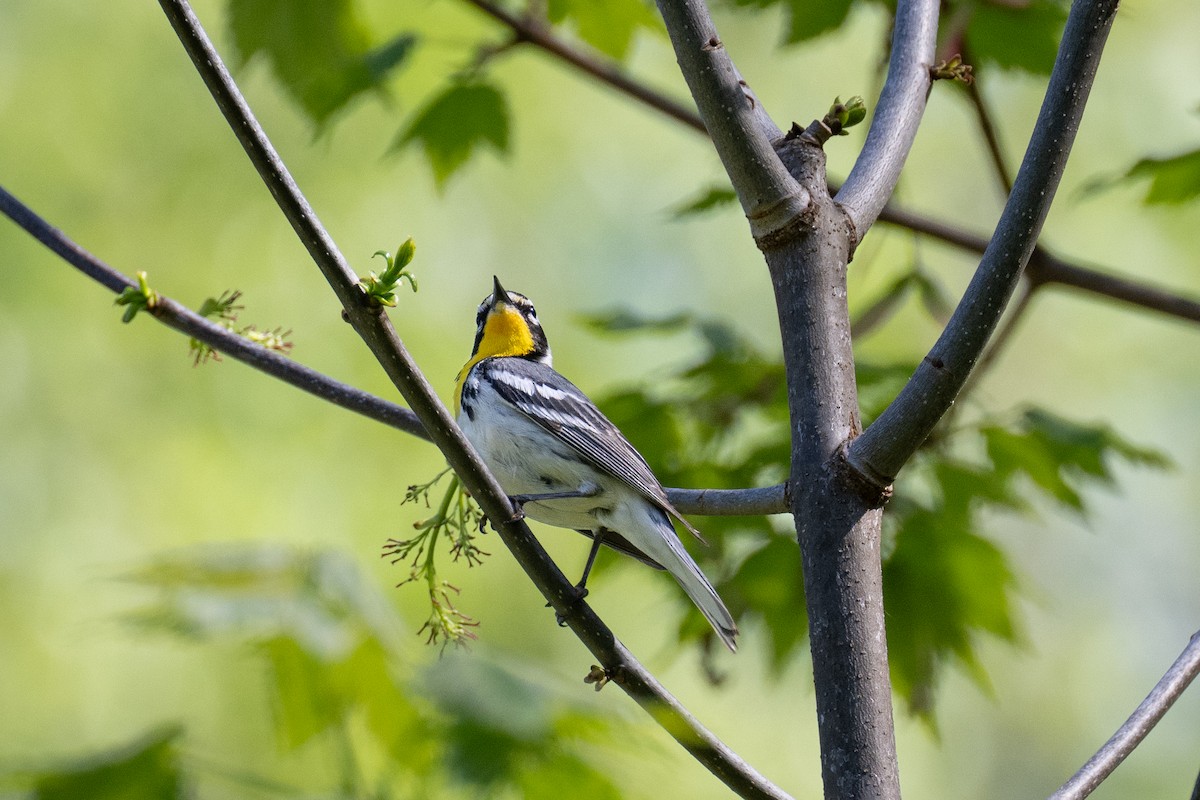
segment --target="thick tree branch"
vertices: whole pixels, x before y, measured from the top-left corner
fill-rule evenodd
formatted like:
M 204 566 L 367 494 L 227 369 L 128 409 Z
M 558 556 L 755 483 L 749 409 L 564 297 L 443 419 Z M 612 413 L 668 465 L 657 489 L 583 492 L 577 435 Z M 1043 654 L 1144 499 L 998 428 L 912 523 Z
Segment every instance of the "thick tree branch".
M 757 102 L 750 96 L 717 33 L 703 0 L 659 0 L 658 4 L 674 48 L 679 65 L 717 152 L 729 176 L 750 224 L 752 235 L 762 248 L 803 229 L 810 200 L 808 191 L 798 183 L 781 163 L 763 126 Z
M 1159 682 L 1128 719 L 1096 754 L 1070 779 L 1051 796 L 1049 800 L 1080 800 L 1091 794 L 1133 751 L 1156 725 L 1200 672 L 1200 631 L 1191 637 L 1188 645 Z
M 845 213 L 827 194 L 824 151 L 801 136 L 789 139 L 780 146 L 780 156 L 813 197 L 812 233 L 763 250 L 770 271 L 778 312 L 786 373 L 791 447 L 789 480 L 791 507 L 801 553 L 825 796 L 829 800 L 899 800 L 899 789 L 882 595 L 879 503 L 866 503 L 857 486 L 838 465 L 839 448 L 861 430 L 845 279 L 853 231 Z
M 787 795 L 752 769 L 685 710 L 620 643 L 561 572 L 516 514 L 506 495 L 461 432 L 400 341 L 383 310 L 369 306 L 357 286 L 358 281 L 319 222 L 256 121 L 186 0 L 159 0 L 193 62 L 257 170 L 340 299 L 351 324 L 358 331 L 481 508 L 534 584 L 612 678 L 686 749 L 732 789 L 745 797 L 783 798 Z
M 900 0 L 897 5 L 887 77 L 878 102 L 864 146 L 845 182 L 834 198 L 845 210 L 854 226 L 855 246 L 860 242 L 891 198 L 919 127 L 932 81 L 930 73 L 935 52 L 939 7 L 937 0 Z
M 865 479 L 880 487 L 887 487 L 952 404 L 991 335 L 1034 247 L 1066 163 L 1117 7 L 1117 0 L 1078 0 L 1072 6 L 1040 115 L 1009 200 L 973 279 L 944 332 L 897 398 L 859 438 L 850 444 L 846 455 L 849 465 Z

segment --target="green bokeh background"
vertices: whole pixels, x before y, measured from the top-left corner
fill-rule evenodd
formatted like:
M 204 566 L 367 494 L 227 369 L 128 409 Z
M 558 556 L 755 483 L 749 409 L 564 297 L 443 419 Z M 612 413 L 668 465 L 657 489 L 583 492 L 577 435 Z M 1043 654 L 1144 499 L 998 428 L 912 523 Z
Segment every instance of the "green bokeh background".
M 196 646 L 130 629 L 119 618 L 152 598 L 120 577 L 163 551 L 215 543 L 266 541 L 346 552 L 416 630 L 426 613 L 421 592 L 390 589 L 402 575 L 377 555 L 384 539 L 405 532 L 419 513 L 398 505 L 403 486 L 433 475 L 441 461 L 430 446 L 300 394 L 232 362 L 193 368 L 183 337 L 144 318 L 123 326 L 109 296 L 6 221 L 0 223 L 0 772 L 36 768 L 126 741 L 157 724 L 183 722 L 189 752 L 261 773 L 313 776 L 333 768 L 318 751 L 281 756 L 273 743 L 262 665 L 236 646 Z M 392 100 L 362 99 L 319 138 L 258 62 L 237 74 L 245 93 L 312 204 L 352 264 L 365 273 L 373 251 L 416 237 L 421 294 L 404 296 L 392 316 L 402 337 L 444 397 L 470 346 L 474 309 L 495 274 L 536 300 L 560 369 L 591 393 L 648 380 L 694 351 L 686 337 L 608 340 L 586 331 L 577 315 L 622 306 L 654 314 L 696 309 L 730 320 L 768 348 L 777 347 L 768 276 L 738 214 L 730 210 L 676 223 L 669 210 L 722 176 L 707 141 L 532 52 L 505 59 L 493 73 L 508 90 L 514 121 L 512 154 L 478 158 L 439 194 L 419 153 L 383 155 L 404 117 L 464 60 L 465 47 L 495 29 L 464 5 L 371 2 L 362 4 L 379 39 L 414 26 L 430 37 L 414 64 L 392 83 Z M 1095 495 L 1089 523 L 1047 507 L 1039 520 L 997 518 L 989 530 L 1021 574 L 1026 645 L 982 647 L 996 689 L 990 698 L 959 674 L 948 678 L 939 700 L 940 739 L 912 720 L 898 719 L 903 789 L 912 797 L 1024 797 L 1048 794 L 1124 720 L 1199 625 L 1200 329 L 1063 290 L 1043 292 L 976 400 L 996 410 L 1031 401 L 1078 419 L 1106 419 L 1130 439 L 1164 450 L 1179 466 L 1166 474 L 1123 469 L 1118 492 Z M 0 20 L 0 183 L 123 273 L 147 270 L 156 289 L 193 306 L 229 287 L 244 291 L 246 322 L 294 329 L 295 359 L 390 399 L 395 393 L 339 314 L 332 296 L 245 159 L 154 3 L 3 0 Z M 1200 295 L 1195 206 L 1166 210 L 1139 207 L 1137 186 L 1084 197 L 1088 180 L 1120 173 L 1139 157 L 1193 149 L 1200 134 L 1196 3 L 1134 0 L 1123 5 L 1044 241 L 1064 255 Z M 817 796 L 820 782 L 810 674 L 803 655 L 777 681 L 767 675 L 761 632 L 750 625 L 740 654 L 718 659 L 729 678 L 719 691 L 704 683 L 693 655 L 672 653 L 673 585 L 645 569 L 613 571 L 595 585 L 591 600 L 624 640 L 703 721 L 753 764 L 797 796 Z M 775 15 L 717 20 L 743 72 L 778 120 L 819 116 L 833 95 L 875 92 L 874 64 L 887 20 L 871 8 L 808 48 L 778 52 Z M 581 693 L 590 656 L 552 617 L 497 540 L 484 569 L 449 568 L 464 610 L 484 622 L 475 652 L 529 667 L 546 681 Z M 899 195 L 909 206 L 985 233 L 1001 205 L 962 96 L 937 86 Z M 1193 690 L 1096 797 L 1185 797 L 1200 765 L 1200 690 Z M 647 728 L 646 746 L 604 753 L 618 784 L 635 796 L 722 797 L 726 792 L 661 733 Z M 1035 117 L 1043 82 L 1020 74 L 991 74 L 983 89 L 997 110 L 1003 145 L 1016 164 Z M 861 305 L 914 257 L 908 234 L 876 229 L 852 266 L 851 305 Z M 937 328 L 913 307 L 859 348 L 866 357 L 915 359 L 931 344 Z M 683 96 L 666 42 L 642 37 L 631 67 L 653 84 Z M 916 252 L 955 294 L 966 284 L 972 261 L 930 242 Z M 543 539 L 571 574 L 586 552 L 581 539 L 546 530 Z M 831 173 L 844 176 L 863 137 L 861 132 L 830 144 Z M 197 2 L 197 12 L 227 53 L 221 3 Z M 642 724 L 640 712 L 617 690 L 599 696 L 608 712 Z M 405 653 L 415 667 L 438 658 L 414 633 Z M 375 503 L 381 485 L 396 486 L 394 504 Z M 227 785 L 201 782 L 201 797 L 220 797 Z

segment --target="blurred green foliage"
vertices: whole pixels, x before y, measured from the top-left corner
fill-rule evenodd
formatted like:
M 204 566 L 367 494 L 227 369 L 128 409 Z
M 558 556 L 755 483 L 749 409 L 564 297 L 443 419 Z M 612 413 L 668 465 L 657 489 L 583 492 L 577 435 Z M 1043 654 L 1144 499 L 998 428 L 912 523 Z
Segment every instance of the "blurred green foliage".
M 411 143 L 420 144 L 433 172 L 436 184 L 440 187 L 476 153 L 482 145 L 489 145 L 499 153 L 505 153 L 509 145 L 509 120 L 505 96 L 494 86 L 478 80 L 453 84 L 419 110 L 406 129 L 395 141 L 392 149 L 399 149 Z
M 1167 158 L 1146 158 L 1137 162 L 1126 174 L 1127 179 L 1149 179 L 1150 183 L 1145 195 L 1145 202 L 1149 204 L 1179 204 L 1194 200 L 1200 196 L 1200 149 Z
M 213 771 L 238 785 L 237 797 L 247 792 L 278 797 L 381 798 L 409 796 L 410 786 L 424 786 L 423 796 L 479 797 L 512 794 L 527 798 L 560 798 L 564 780 L 570 780 L 572 797 L 609 800 L 623 795 L 592 757 L 598 743 L 619 734 L 622 726 L 593 703 L 570 699 L 550 682 L 531 678 L 487 656 L 445 657 L 418 671 L 405 667 L 402 626 L 394 611 L 345 556 L 332 552 L 303 552 L 281 546 L 263 545 L 177 552 L 159 558 L 127 576 L 130 581 L 156 591 L 158 600 L 128 617 L 141 630 L 168 633 L 198 643 L 236 642 L 264 665 L 276 742 L 280 750 L 324 754 L 341 765 L 333 786 L 288 787 L 261 776 L 215 765 L 190 755 L 185 730 L 173 726 L 112 752 L 87 756 L 42 773 L 8 779 L 31 786 L 36 800 L 163 800 L 190 797 L 189 784 Z
M 666 33 L 660 17 L 652 5 L 640 0 L 611 0 L 601 3 L 590 0 L 549 0 L 546 6 L 546 18 L 552 24 L 573 31 L 579 39 L 608 57 L 621 61 L 627 57 L 638 33 L 644 31 L 665 37 Z
M 191 727 L 159 727 L 129 743 L 10 777 L 35 797 L 177 797 L 217 772 L 244 794 L 311 797 L 484 796 L 558 797 L 568 783 L 578 797 L 619 797 L 617 777 L 602 768 L 605 745 L 628 736 L 628 727 L 558 693 L 553 681 L 525 663 L 453 653 L 423 668 L 402 647 L 412 634 L 341 555 L 265 547 L 164 556 L 130 576 L 132 585 L 158 594 L 158 601 L 129 616 L 137 630 L 203 644 L 209 652 L 236 645 L 260 671 L 269 696 L 269 728 L 278 752 L 337 764 L 328 785 L 289 786 L 241 765 L 215 768 L 192 748 Z M 993 531 L 1002 517 L 1060 507 L 1083 517 L 1120 462 L 1162 466 L 1162 456 L 1124 440 L 1104 424 L 1079 423 L 1030 407 L 1002 417 L 980 413 L 940 432 L 905 474 L 885 515 L 885 576 L 894 685 L 911 710 L 929 721 L 948 664 L 987 687 L 983 651 L 988 640 L 1022 641 L 1014 555 Z M 468 165 L 484 171 L 480 152 L 513 150 L 520 75 L 502 66 L 510 49 L 471 31 L 433 43 L 404 20 L 395 30 L 375 30 L 358 2 L 231 0 L 225 6 L 234 62 L 267 64 L 284 94 L 320 134 L 368 98 L 402 95 L 386 112 L 403 116 L 391 143 L 423 154 L 441 190 Z M 652 318 L 621 310 L 592 320 L 598 331 L 683 334 L 699 341 L 699 356 L 656 374 L 654 385 L 608 394 L 603 407 L 633 439 L 668 485 L 727 487 L 769 484 L 784 479 L 788 455 L 780 360 L 729 323 L 688 313 Z M 116 532 L 92 526 L 115 496 L 158 512 L 168 501 L 132 492 L 89 459 L 107 440 L 89 441 L 66 423 L 82 413 L 62 398 L 121 377 L 107 363 L 95 374 L 76 366 L 75 387 L 21 381 L 29 357 L 23 349 L 5 365 L 15 391 L 36 393 L 50 425 L 70 433 L 53 444 L 85 467 L 64 477 L 35 460 L 12 466 L 8 476 L 33 475 L 20 499 L 35 508 L 85 498 L 79 515 L 33 531 L 14 524 L 10 543 L 35 552 L 0 568 L 8 624 L 18 626 L 27 650 L 12 655 L 34 664 L 47 635 L 34 588 L 61 585 L 40 574 L 42 552 L 72 531 L 109 551 Z M 787 521 L 711 518 L 701 525 L 713 545 L 702 560 L 738 617 L 760 625 L 766 659 L 776 677 L 798 661 L 807 633 L 799 555 Z M 972 61 L 1036 75 L 1048 72 L 1066 3 L 944 3 L 945 39 L 961 37 Z M 254 430 L 240 448 L 274 450 L 271 440 L 320 439 L 322 431 L 292 425 L 291 409 L 273 399 L 262 418 L 209 398 L 203 379 L 188 375 L 174 387 L 164 372 L 148 390 L 152 402 L 196 393 L 220 407 L 226 418 L 200 431 L 190 418 L 164 430 L 174 408 L 156 418 L 155 449 L 119 452 L 166 472 L 183 440 L 231 463 L 238 457 L 221 450 L 238 425 Z M 657 64 L 639 44 L 662 30 L 648 3 L 553 0 L 544 9 L 555 33 L 639 69 Z M 288 507 L 296 520 L 311 514 L 303 473 L 281 463 L 278 480 L 218 466 L 254 488 L 253 500 L 226 504 L 217 477 L 195 469 L 195 506 L 170 511 L 198 516 L 208 535 L 233 529 L 278 536 L 287 523 L 258 532 L 262 505 Z M 865 336 L 917 304 L 936 320 L 946 313 L 946 291 L 927 271 L 900 269 L 855 317 L 856 336 Z M 854 20 L 852 2 L 733 0 L 724 11 L 754 6 L 782 16 L 785 42 L 810 41 Z M 1138 162 L 1129 176 L 1150 179 L 1150 202 L 1176 202 L 1195 198 L 1196 153 Z M 857 366 L 864 419 L 873 419 L 912 372 L 912 361 L 863 358 Z M 102 197 L 136 196 L 101 154 L 57 147 L 104 176 Z M 708 626 L 680 600 L 677 633 L 681 642 L 707 641 Z M 679 210 L 681 215 L 736 206 L 727 188 L 706 191 Z M 111 557 L 127 564 L 164 540 L 136 536 Z M 432 44 L 441 60 L 437 78 L 411 72 Z M 72 729 L 78 719 L 47 696 L 45 715 Z M 122 382 L 103 418 L 133 413 Z M 406 95 L 410 75 L 434 87 L 416 104 Z M 512 637 L 536 652 L 538 635 L 521 630 Z M 836 58 L 865 60 L 861 40 Z M 79 76 L 56 73 L 56 87 L 84 83 Z M 202 191 L 207 168 L 191 173 L 191 190 Z M 100 721 L 103 736 L 122 727 L 125 718 Z M 89 643 L 72 628 L 69 645 L 84 651 Z M 196 212 L 198 194 L 171 197 Z M 143 663 L 133 656 L 110 669 L 127 671 Z M 522 202 L 515 180 L 503 202 Z M 70 674 L 82 694 L 96 685 Z M 87 360 L 88 342 L 71 340 Z M 64 580 L 78 582 L 74 560 Z M 256 240 L 265 226 L 250 218 Z M 113 213 L 91 203 L 88 214 Z M 10 287 L 19 298 L 28 281 Z
M 243 64 L 260 55 L 268 60 L 281 85 L 320 128 L 357 96 L 369 90 L 379 90 L 391 71 L 403 64 L 418 40 L 413 34 L 401 33 L 379 47 L 371 47 L 372 37 L 355 0 L 237 0 L 228 4 L 230 29 L 237 56 Z
M 990 684 L 978 654 L 979 635 L 988 634 L 1010 642 L 1018 640 L 1019 624 L 1012 602 L 1017 580 L 1005 554 L 984 535 L 990 514 L 1034 510 L 1040 496 L 1085 513 L 1085 487 L 1113 482 L 1113 461 L 1163 468 L 1169 462 L 1158 452 L 1129 443 L 1105 425 L 1073 422 L 1041 409 L 1027 409 L 1008 426 L 984 419 L 936 434 L 903 475 L 886 510 L 884 581 L 893 687 L 916 713 L 932 724 L 936 684 L 945 664 L 957 663 L 984 689 Z M 605 333 L 660 333 L 686 331 L 703 343 L 697 360 L 660 375 L 653 386 L 628 390 L 599 401 L 602 408 L 642 450 L 656 474 L 669 485 L 726 488 L 769 484 L 784 479 L 791 459 L 783 361 L 767 357 L 729 325 L 717 320 L 685 314 L 647 320 L 623 310 L 588 318 L 590 326 Z M 717 577 L 717 589 L 739 619 L 759 618 L 768 634 L 769 657 L 778 675 L 801 652 L 807 630 L 799 554 L 790 525 L 775 526 L 766 518 L 709 518 L 703 527 L 713 546 L 700 557 L 705 573 Z M 878 414 L 917 365 L 859 362 L 857 375 L 866 423 Z M 695 609 L 681 602 L 680 640 L 711 640 L 712 633 Z M 901 279 L 894 290 L 939 293 L 918 279 Z
M 191 795 L 185 775 L 180 763 L 179 741 L 183 733 L 181 729 L 173 727 L 149 734 L 117 750 L 89 756 L 53 770 L 47 770 L 33 779 L 31 797 L 35 800 L 163 800 L 183 800 Z

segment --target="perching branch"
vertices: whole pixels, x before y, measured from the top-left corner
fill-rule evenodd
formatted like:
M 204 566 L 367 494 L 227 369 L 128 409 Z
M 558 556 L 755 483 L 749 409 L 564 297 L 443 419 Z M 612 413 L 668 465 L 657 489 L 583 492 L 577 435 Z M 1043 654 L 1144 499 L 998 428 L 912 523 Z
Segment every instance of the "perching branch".
M 684 513 L 707 516 L 757 516 L 786 513 L 789 506 L 786 483 L 767 487 L 742 489 L 686 489 L 670 488 L 666 490 L 668 498 L 677 509 Z
M 1191 637 L 1188 645 L 1159 682 L 1128 719 L 1096 754 L 1070 779 L 1051 796 L 1049 800 L 1080 800 L 1090 795 L 1133 751 L 1157 724 L 1192 681 L 1200 674 L 1200 631 Z
M 847 463 L 866 480 L 879 487 L 887 487 L 952 404 L 991 335 L 1034 248 L 1066 163 L 1116 10 L 1117 0 L 1078 0 L 1072 6 L 1039 118 L 1007 205 L 975 275 L 944 332 L 897 398 L 847 449 Z
M 531 580 L 576 635 L 600 661 L 605 673 L 653 716 L 687 751 L 743 797 L 783 798 L 787 795 L 752 769 L 685 710 L 621 644 L 560 571 L 515 512 L 506 495 L 461 432 L 397 336 L 386 314 L 362 301 L 355 274 L 350 271 L 256 121 L 186 0 L 159 0 L 162 7 L 201 76 L 265 182 L 340 299 L 351 324 L 359 332 L 449 462 Z
M 750 96 L 716 31 L 703 0 L 659 0 L 658 5 L 664 19 L 682 73 L 696 102 L 715 149 L 728 174 L 750 224 L 752 234 L 761 248 L 788 237 L 805 225 L 805 216 L 810 204 L 809 192 L 795 180 L 779 159 L 764 129 L 757 104 Z
M 150 313 L 155 319 L 251 367 L 322 399 L 396 429 L 428 441 L 428 435 L 412 411 L 325 375 L 253 342 L 194 312 L 177 302 L 160 294 L 160 304 Z M 136 285 L 134 281 L 77 244 L 0 186 L 0 211 L 67 262 L 115 293 Z M 786 512 L 787 506 L 784 484 L 767 487 L 740 489 L 665 489 L 672 504 L 683 513 L 707 516 L 754 516 Z
M 939 10 L 938 0 L 899 0 L 893 27 L 892 48 L 886 80 L 864 145 L 850 173 L 834 199 L 843 206 L 854 227 L 855 245 L 860 242 L 879 216 L 892 195 L 916 135 L 925 107 L 932 79 L 930 73 L 935 50 Z

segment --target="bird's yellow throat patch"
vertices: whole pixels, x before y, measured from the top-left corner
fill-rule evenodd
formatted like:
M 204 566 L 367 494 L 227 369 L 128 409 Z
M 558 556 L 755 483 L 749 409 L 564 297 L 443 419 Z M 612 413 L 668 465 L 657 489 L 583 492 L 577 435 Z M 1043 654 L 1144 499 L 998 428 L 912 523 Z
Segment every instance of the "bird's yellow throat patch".
M 456 417 L 461 409 L 461 397 L 463 383 L 472 366 L 487 358 L 496 357 L 524 356 L 533 351 L 534 343 L 528 324 L 522 314 L 514 307 L 506 303 L 499 303 L 489 314 L 485 321 L 483 334 L 476 351 L 456 376 L 455 407 Z

